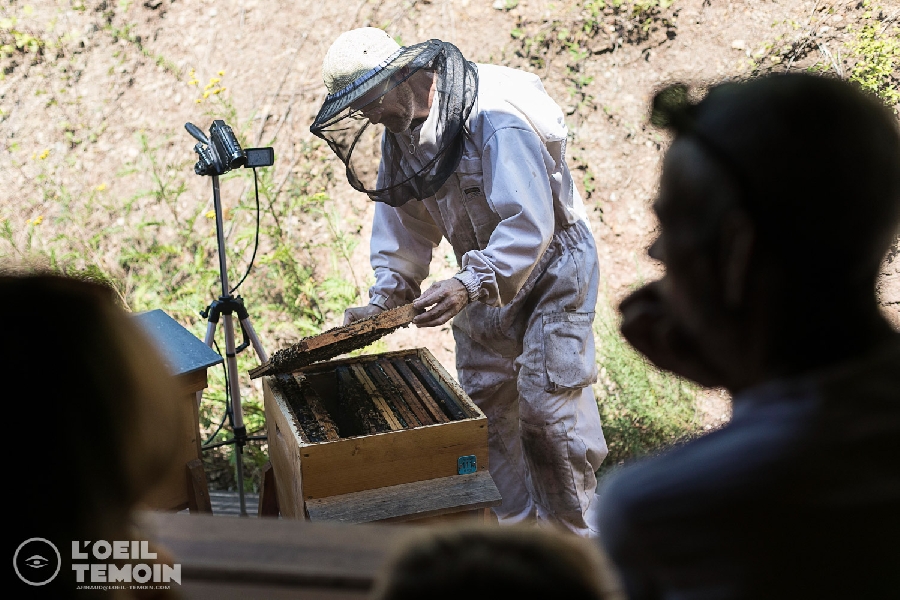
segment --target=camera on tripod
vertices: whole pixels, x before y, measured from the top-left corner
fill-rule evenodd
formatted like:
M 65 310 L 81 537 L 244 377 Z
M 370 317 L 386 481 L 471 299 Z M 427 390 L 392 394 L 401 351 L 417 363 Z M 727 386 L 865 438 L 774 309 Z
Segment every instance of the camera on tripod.
M 195 174 L 203 176 L 218 176 L 240 167 L 253 168 L 272 166 L 274 162 L 274 148 L 254 148 L 242 149 L 232 129 L 222 120 L 213 120 L 208 137 L 197 127 L 191 123 L 185 123 L 185 129 L 199 142 L 193 147 L 199 158 L 194 168 Z

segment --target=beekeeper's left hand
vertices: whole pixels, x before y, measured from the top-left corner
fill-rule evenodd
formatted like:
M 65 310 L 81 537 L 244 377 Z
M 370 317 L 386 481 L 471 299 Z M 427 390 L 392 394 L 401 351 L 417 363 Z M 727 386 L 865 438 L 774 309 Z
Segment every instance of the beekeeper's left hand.
M 415 318 L 412 323 L 420 327 L 432 327 L 444 324 L 461 311 L 469 303 L 469 295 L 463 283 L 453 277 L 442 281 L 436 282 L 417 299 L 413 302 L 413 306 L 418 309 L 429 309 Z

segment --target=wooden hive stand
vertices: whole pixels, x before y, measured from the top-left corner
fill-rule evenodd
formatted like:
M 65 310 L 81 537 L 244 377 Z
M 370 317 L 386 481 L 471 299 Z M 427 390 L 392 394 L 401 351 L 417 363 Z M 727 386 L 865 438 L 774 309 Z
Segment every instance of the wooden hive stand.
M 134 315 L 141 328 L 150 336 L 179 385 L 178 395 L 171 400 L 183 414 L 184 429 L 178 433 L 176 468 L 144 498 L 143 504 L 148 508 L 176 511 L 188 508 L 193 513 L 212 513 L 206 476 L 201 461 L 201 442 L 199 430 L 199 394 L 207 385 L 207 369 L 223 361 L 222 357 L 207 346 L 162 310 L 158 309 Z

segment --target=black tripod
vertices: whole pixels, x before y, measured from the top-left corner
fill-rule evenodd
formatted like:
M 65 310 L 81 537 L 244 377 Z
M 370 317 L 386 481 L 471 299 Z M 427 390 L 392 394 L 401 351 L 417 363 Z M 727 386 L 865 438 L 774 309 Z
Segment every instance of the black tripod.
M 229 286 L 227 271 L 218 175 L 213 175 L 212 179 L 222 295 L 211 303 L 201 314 L 208 322 L 206 334 L 204 341 L 208 346 L 213 347 L 216 328 L 220 315 L 223 320 L 225 336 L 225 355 L 228 379 L 227 385 L 232 407 L 230 416 L 233 433 L 232 442 L 235 446 L 236 477 L 240 500 L 240 516 L 247 516 L 243 482 L 242 456 L 247 437 L 243 419 L 236 355 L 248 347 L 251 343 L 261 363 L 266 363 L 268 358 L 250 321 L 248 312 L 241 297 L 232 295 Z M 243 343 L 236 348 L 233 314 L 237 314 L 243 335 Z
M 262 364 L 266 363 L 268 358 L 250 321 L 248 312 L 241 297 L 232 295 L 242 281 L 232 290 L 229 286 L 227 271 L 223 220 L 219 184 L 219 175 L 238 167 L 253 168 L 255 181 L 255 168 L 273 165 L 274 154 L 271 148 L 242 149 L 232 131 L 222 120 L 216 120 L 211 127 L 208 139 L 194 124 L 186 123 L 185 128 L 198 142 L 194 149 L 199 158 L 194 171 L 199 175 L 209 175 L 212 179 L 213 195 L 222 295 L 199 314 L 209 321 L 204 342 L 212 348 L 215 342 L 215 332 L 220 316 L 223 320 L 225 333 L 225 361 L 227 373 L 227 395 L 231 400 L 231 408 L 229 412 L 233 433 L 232 439 L 209 447 L 234 443 L 235 449 L 236 477 L 240 500 L 240 516 L 247 516 L 243 482 L 243 449 L 248 440 L 243 418 L 236 356 L 251 344 Z M 235 346 L 233 314 L 237 315 L 243 335 L 243 344 Z M 257 194 L 257 239 L 258 243 L 259 209 Z

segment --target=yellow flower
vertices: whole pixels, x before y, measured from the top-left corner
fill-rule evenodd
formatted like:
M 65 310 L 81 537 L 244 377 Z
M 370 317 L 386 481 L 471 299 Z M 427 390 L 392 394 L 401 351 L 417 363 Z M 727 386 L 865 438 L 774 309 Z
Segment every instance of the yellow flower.
M 221 70 L 217 72 L 219 76 L 223 76 L 225 75 L 225 71 L 224 70 Z
M 210 93 L 209 91 L 205 91 L 203 94 L 203 99 L 205 99 L 209 97 Z
M 30 224 L 37 226 L 41 224 L 44 218 L 43 215 L 39 215 L 33 220 L 28 219 L 27 223 Z
M 202 98 L 198 98 L 194 101 L 199 104 L 200 103 L 202 103 Z
M 50 149 L 48 148 L 49 149 L 44 149 L 38 157 L 40 160 L 44 160 L 48 157 L 50 153 Z
M 101 192 L 107 189 L 107 185 L 105 182 L 100 184 L 95 187 L 95 190 Z
M 214 210 L 210 210 L 205 213 L 206 218 L 210 219 L 214 219 L 215 217 L 215 212 Z
M 217 95 L 222 92 L 224 92 L 226 88 L 220 88 L 213 90 L 213 94 Z

